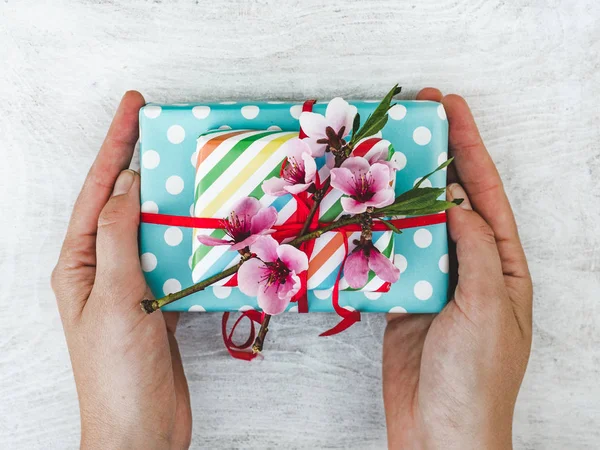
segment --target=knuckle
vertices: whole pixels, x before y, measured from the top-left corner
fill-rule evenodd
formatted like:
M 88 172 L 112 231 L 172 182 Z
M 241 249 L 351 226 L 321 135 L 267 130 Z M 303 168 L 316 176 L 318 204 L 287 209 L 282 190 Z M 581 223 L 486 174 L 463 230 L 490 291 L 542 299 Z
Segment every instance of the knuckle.
M 492 228 L 486 223 L 482 221 L 482 222 L 478 227 L 479 236 L 482 241 L 489 244 L 496 245 L 496 241 L 495 234 Z
M 123 209 L 119 207 L 118 202 L 113 201 L 109 201 L 100 214 L 98 220 L 98 227 L 100 228 L 109 226 L 124 222 L 123 221 L 124 213 Z

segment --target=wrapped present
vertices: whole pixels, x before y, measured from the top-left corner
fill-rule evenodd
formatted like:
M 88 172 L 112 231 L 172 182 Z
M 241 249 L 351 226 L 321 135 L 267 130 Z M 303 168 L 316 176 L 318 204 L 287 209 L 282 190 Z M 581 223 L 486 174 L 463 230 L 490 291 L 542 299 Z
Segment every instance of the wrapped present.
M 254 130 L 217 130 L 203 134 L 198 138 L 194 212 L 195 217 L 221 219 L 226 217 L 240 198 L 249 196 L 259 199 L 263 206 L 274 206 L 278 211 L 278 225 L 304 222 L 298 215 L 297 201 L 291 195 L 277 197 L 266 194 L 261 187 L 263 180 L 278 176 L 285 158 L 285 143 L 298 136 L 297 132 Z M 332 289 L 345 255 L 343 238 L 337 232 L 328 232 L 317 239 L 310 256 L 307 289 L 312 290 Z M 223 246 L 210 246 L 200 243 L 196 237 L 200 233 L 220 240 L 227 234 L 223 228 L 213 229 L 193 229 L 192 279 L 196 283 L 239 263 L 241 255 Z M 343 215 L 340 191 L 332 190 L 323 199 L 319 212 L 320 221 L 331 222 Z M 373 243 L 389 260 L 393 259 L 393 231 L 373 232 Z M 375 137 L 357 145 L 355 153 L 367 156 L 373 148 L 383 146 L 388 153 L 393 152 L 389 142 Z M 369 282 L 360 290 L 383 292 L 389 290 L 389 285 L 371 272 Z M 237 286 L 236 275 L 217 281 L 214 286 Z M 349 251 L 354 248 L 353 240 L 360 238 L 360 232 L 348 233 Z M 324 170 L 325 158 L 319 158 L 322 174 Z M 350 289 L 343 277 L 341 290 Z
M 301 103 L 259 102 L 245 103 L 225 102 L 209 104 L 161 105 L 148 104 L 140 112 L 140 149 L 142 182 L 141 195 L 143 216 L 140 228 L 140 249 L 142 266 L 148 283 L 156 298 L 193 284 L 191 250 L 194 230 L 180 218 L 196 216 L 195 187 L 198 138 L 209 130 L 265 130 L 298 133 Z M 385 248 L 378 246 L 382 250 L 389 248 L 395 264 L 401 271 L 400 281 L 392 285 L 389 292 L 382 292 L 371 282 L 361 291 L 340 291 L 339 303 L 344 309 L 368 312 L 400 312 L 423 313 L 440 311 L 447 301 L 448 279 L 447 238 L 444 213 L 432 222 L 409 221 L 401 234 L 381 233 L 390 237 Z M 395 189 L 398 194 L 407 191 L 425 174 L 430 172 L 446 159 L 448 126 L 442 104 L 434 102 L 400 101 L 389 112 L 389 120 L 382 132 L 382 138 L 390 142 L 395 150 L 393 158 L 399 166 Z M 225 284 L 208 288 L 164 307 L 165 310 L 188 311 L 232 311 L 258 309 L 256 298 L 248 297 L 234 287 Z M 317 240 L 311 260 L 311 284 L 307 295 L 309 312 L 333 312 L 331 288 L 335 270 L 319 271 L 315 259 L 320 246 L 340 249 L 341 233 L 328 233 Z M 330 203 L 323 200 L 321 218 L 328 221 L 335 216 L 337 199 L 331 199 Z M 373 112 L 376 102 L 351 102 L 363 118 Z M 424 185 L 445 186 L 445 171 L 433 175 Z M 323 113 L 326 105 L 318 103 L 313 107 L 315 112 Z M 291 302 L 287 311 L 297 311 L 297 305 Z M 278 199 L 273 202 L 283 202 L 278 209 L 282 210 L 285 199 Z M 343 278 L 339 288 L 348 288 Z

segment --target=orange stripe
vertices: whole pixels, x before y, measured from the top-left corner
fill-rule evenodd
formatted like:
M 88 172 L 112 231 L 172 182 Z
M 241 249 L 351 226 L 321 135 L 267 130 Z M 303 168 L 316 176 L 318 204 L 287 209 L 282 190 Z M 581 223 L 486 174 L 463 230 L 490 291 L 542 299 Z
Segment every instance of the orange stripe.
M 317 273 L 320 269 L 331 257 L 339 248 L 344 246 L 343 236 L 338 232 L 336 232 L 334 237 L 325 245 L 319 253 L 313 256 L 313 259 L 310 260 L 308 271 L 308 276 L 309 280 L 315 273 Z M 352 232 L 346 232 L 346 233 L 349 238 Z
M 196 170 L 202 162 L 224 141 L 232 137 L 248 132 L 250 130 L 243 130 L 241 131 L 236 131 L 214 137 L 203 144 L 201 152 L 198 156 Z

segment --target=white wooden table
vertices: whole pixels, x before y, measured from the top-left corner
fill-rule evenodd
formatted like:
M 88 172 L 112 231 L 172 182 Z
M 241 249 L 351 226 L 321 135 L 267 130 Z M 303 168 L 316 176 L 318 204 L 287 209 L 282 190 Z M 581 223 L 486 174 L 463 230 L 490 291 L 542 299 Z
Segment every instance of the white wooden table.
M 514 430 L 516 448 L 598 448 L 600 437 L 600 266 L 600 4 L 593 0 L 462 1 L 458 0 L 268 1 L 52 1 L 4 0 L 0 2 L 0 292 L 0 449 L 60 449 L 77 447 L 79 432 L 78 406 L 68 354 L 49 281 L 74 200 L 105 133 L 119 99 L 126 89 L 139 89 L 149 101 L 310 98 L 377 98 L 397 81 L 404 85 L 406 99 L 428 84 L 464 95 L 472 105 L 483 135 L 502 174 L 516 213 L 535 284 L 534 344 L 530 364 L 516 410 Z M 383 316 L 371 315 L 345 334 L 324 340 L 316 335 L 336 320 L 333 316 L 315 315 L 280 317 L 270 335 L 268 359 L 257 365 L 232 360 L 222 348 L 218 315 L 184 315 L 178 333 L 191 392 L 194 415 L 194 448 L 383 448 L 386 444 L 380 373 Z

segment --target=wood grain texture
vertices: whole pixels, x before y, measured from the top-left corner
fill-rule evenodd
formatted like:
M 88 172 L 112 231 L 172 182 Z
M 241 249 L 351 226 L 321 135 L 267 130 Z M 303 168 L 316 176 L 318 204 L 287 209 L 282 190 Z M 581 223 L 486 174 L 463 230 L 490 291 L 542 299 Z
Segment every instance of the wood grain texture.
M 515 415 L 515 447 L 525 449 L 596 449 L 600 440 L 600 143 L 600 4 L 593 0 L 424 0 L 404 3 L 390 0 L 332 1 L 146 1 L 2 0 L 0 8 L 0 298 L 4 307 L 0 319 L 0 449 L 60 449 L 77 447 L 79 431 L 78 407 L 68 354 L 49 281 L 75 197 L 100 144 L 122 93 L 128 89 L 140 89 L 149 101 L 172 102 L 191 100 L 331 98 L 336 95 L 357 98 L 377 98 L 397 81 L 404 85 L 406 99 L 427 84 L 464 95 L 472 106 L 483 135 L 500 170 L 514 207 L 535 283 L 534 343 L 532 356 Z M 218 315 L 186 314 L 178 332 L 191 391 L 195 422 L 193 436 L 194 448 L 384 448 L 386 444 L 380 370 L 383 316 L 373 315 L 341 336 L 325 339 L 316 336 L 335 322 L 333 315 L 287 316 L 276 320 L 269 336 L 269 351 L 264 362 L 247 364 L 230 359 L 221 344 Z M 270 407 L 259 413 L 258 397 Z

